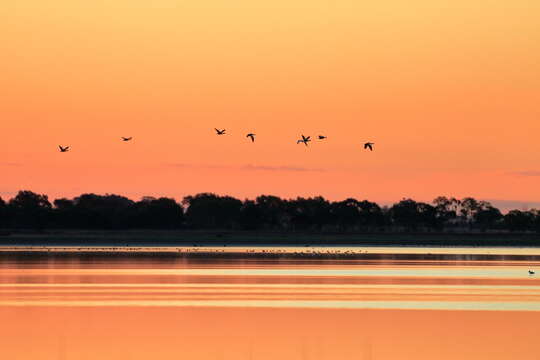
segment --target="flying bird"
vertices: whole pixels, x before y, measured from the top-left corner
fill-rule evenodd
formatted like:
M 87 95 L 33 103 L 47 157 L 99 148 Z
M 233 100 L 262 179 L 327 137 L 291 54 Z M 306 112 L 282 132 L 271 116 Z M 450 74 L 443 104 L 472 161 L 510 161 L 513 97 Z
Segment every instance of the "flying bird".
M 226 130 L 224 129 L 220 130 L 216 128 L 215 129 L 215 130 L 218 136 L 219 135 L 224 135 Z
M 368 142 L 364 144 L 364 149 L 370 149 L 368 150 L 373 151 L 373 147 L 371 147 L 375 144 L 374 143 Z
M 132 140 L 132 137 L 122 137 L 122 141 L 126 142 Z
M 69 146 L 63 147 L 59 145 L 59 148 L 60 152 L 65 152 L 69 151 L 70 146 L 69 148 Z
M 251 138 L 251 141 L 254 142 L 255 140 L 255 135 L 257 134 L 250 133 L 245 136 Z
M 302 139 L 297 141 L 297 144 L 302 143 L 303 143 L 307 146 L 308 146 L 308 142 L 310 142 L 311 141 L 310 136 L 307 136 L 307 137 L 303 135 L 301 135 L 302 137 Z
M 318 137 L 319 140 L 323 140 L 327 138 L 326 136 L 320 135 Z

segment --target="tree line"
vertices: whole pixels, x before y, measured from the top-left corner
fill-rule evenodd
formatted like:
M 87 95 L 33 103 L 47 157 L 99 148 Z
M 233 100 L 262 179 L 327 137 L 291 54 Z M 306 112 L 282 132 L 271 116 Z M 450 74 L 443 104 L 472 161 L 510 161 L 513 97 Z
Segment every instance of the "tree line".
M 240 200 L 233 197 L 206 193 L 184 197 L 180 203 L 171 198 L 144 197 L 138 202 L 123 196 L 111 194 L 104 195 L 84 194 L 72 199 L 62 198 L 50 202 L 47 195 L 39 194 L 29 191 L 21 191 L 9 201 L 0 200 L 0 228 L 5 229 L 207 229 L 295 231 L 378 232 L 403 231 L 485 231 L 540 232 L 540 210 L 523 211 L 513 210 L 505 214 L 487 202 L 468 197 L 461 199 L 438 197 L 431 203 L 418 202 L 411 199 L 404 199 L 390 206 L 380 206 L 376 203 L 365 200 L 360 201 L 352 198 L 341 201 L 329 201 L 322 197 L 287 199 L 269 195 L 262 195 L 253 200 Z

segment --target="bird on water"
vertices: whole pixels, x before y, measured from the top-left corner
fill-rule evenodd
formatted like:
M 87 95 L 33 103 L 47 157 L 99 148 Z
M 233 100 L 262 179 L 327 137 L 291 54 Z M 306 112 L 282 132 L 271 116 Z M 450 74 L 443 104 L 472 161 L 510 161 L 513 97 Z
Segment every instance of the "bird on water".
M 374 143 L 368 142 L 364 144 L 364 149 L 370 149 L 368 150 L 373 151 L 373 147 Z
M 218 136 L 219 135 L 224 135 L 226 130 L 224 129 L 220 130 L 216 128 L 215 129 L 215 130 Z
M 251 139 L 252 143 L 253 142 L 255 141 L 255 135 L 257 134 L 249 133 L 245 136 L 248 137 Z
M 534 275 L 535 273 L 536 272 L 532 270 L 528 270 L 529 275 Z
M 63 147 L 59 145 L 59 148 L 60 152 L 65 152 L 69 151 L 70 147 L 68 146 Z

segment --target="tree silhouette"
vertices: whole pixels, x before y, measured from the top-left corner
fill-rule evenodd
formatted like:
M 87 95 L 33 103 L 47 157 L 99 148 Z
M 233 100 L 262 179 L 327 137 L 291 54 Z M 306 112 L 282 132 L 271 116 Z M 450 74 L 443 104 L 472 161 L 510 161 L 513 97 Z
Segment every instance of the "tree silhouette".
M 228 196 L 220 196 L 208 192 L 185 197 L 181 205 L 173 199 L 146 197 L 136 202 L 119 195 L 83 194 L 73 199 L 62 198 L 55 200 L 53 208 L 46 196 L 27 191 L 21 191 L 7 203 L 0 198 L 0 228 L 31 229 L 57 228 L 100 229 L 177 229 L 181 228 L 212 229 L 231 229 L 283 231 L 360 231 L 364 232 L 405 230 L 410 231 L 487 230 L 510 231 L 540 231 L 540 212 L 536 210 L 525 211 L 513 210 L 504 215 L 488 202 L 468 197 L 459 200 L 442 196 L 434 198 L 433 205 L 409 199 L 404 199 L 388 208 L 366 200 L 361 201 L 351 198 L 341 201 L 331 202 L 320 196 L 307 198 L 284 199 L 271 195 L 262 195 L 253 200 L 241 200 Z
M 263 228 L 268 229 L 280 229 L 287 228 L 290 224 L 290 217 L 287 211 L 287 202 L 276 196 L 270 195 L 263 195 L 256 198 L 255 202 L 255 206 L 259 209 Z
M 7 205 L 5 201 L 0 197 L 0 228 L 4 228 L 8 227 L 9 223 L 9 221 L 8 214 L 9 214 Z
M 525 231 L 533 229 L 536 221 L 534 212 L 530 212 L 517 210 L 513 210 L 509 212 L 504 216 L 504 222 L 507 228 L 511 231 Z
M 143 228 L 168 229 L 180 228 L 183 224 L 184 218 L 184 212 L 182 206 L 173 199 L 167 198 L 161 198 L 157 199 L 150 197 L 145 197 L 141 200 L 133 205 L 133 221 L 131 225 Z
M 358 202 L 356 199 L 349 198 L 342 201 L 330 203 L 330 216 L 332 223 L 336 226 L 338 230 L 343 231 L 357 229 L 360 223 L 360 214 Z
M 474 215 L 474 220 L 476 225 L 480 227 L 484 231 L 491 228 L 495 228 L 498 224 L 503 218 L 503 216 L 500 211 L 500 210 L 494 207 L 490 204 L 486 202 L 480 202 L 480 205 Z
M 243 229 L 248 230 L 253 230 L 262 228 L 264 224 L 262 212 L 260 207 L 254 201 L 250 200 L 245 200 L 241 208 L 240 213 L 240 223 Z
M 438 225 L 436 214 L 436 208 L 428 204 L 415 201 L 411 199 L 405 199 L 394 205 L 389 209 L 389 213 L 392 223 L 409 231 L 417 231 L 420 227 L 429 228 L 436 228 Z
M 198 228 L 211 228 L 209 229 L 222 228 L 233 229 L 239 224 L 240 216 L 240 211 L 242 207 L 242 201 L 228 196 L 220 196 L 210 193 L 202 193 L 194 196 L 188 196 L 183 199 L 182 203 L 188 207 L 186 213 L 186 221 L 190 226 Z
M 129 227 L 133 214 L 132 209 L 135 202 L 125 197 L 117 195 L 109 195 L 83 194 L 73 200 L 74 204 L 75 223 L 77 227 L 86 228 L 111 229 L 120 229 Z
M 287 212 L 289 215 L 291 224 L 294 230 L 299 229 L 305 230 L 312 229 L 320 230 L 328 221 L 330 217 L 330 205 L 328 201 L 319 196 L 320 197 L 308 198 L 304 198 L 300 197 L 294 200 L 287 201 Z
M 432 201 L 435 206 L 435 215 L 438 220 L 439 226 L 443 226 L 447 224 L 457 218 L 457 211 L 460 205 L 459 199 L 452 198 L 448 198 L 443 196 L 439 196 Z
M 47 196 L 34 193 L 30 191 L 25 190 L 23 191 L 19 191 L 17 195 L 9 201 L 8 207 L 12 217 L 12 225 L 16 228 L 23 228 L 42 229 L 47 224 L 50 219 L 51 211 L 52 207 Z

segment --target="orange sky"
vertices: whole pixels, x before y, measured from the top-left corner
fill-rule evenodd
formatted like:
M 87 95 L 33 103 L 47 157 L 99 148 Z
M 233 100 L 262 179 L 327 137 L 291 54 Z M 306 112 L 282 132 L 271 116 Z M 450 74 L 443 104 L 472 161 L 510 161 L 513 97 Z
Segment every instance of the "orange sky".
M 540 200 L 540 2 L 535 0 L 397 0 L 365 1 L 349 0 L 195 1 L 147 0 L 21 0 L 0 2 L 0 132 L 0 196 L 6 198 L 23 188 L 49 194 L 52 198 L 90 192 L 114 192 L 137 198 L 143 195 L 181 196 L 208 191 L 248 198 L 263 193 L 289 197 L 322 195 L 334 200 L 353 196 L 383 202 L 408 197 L 429 201 L 439 194 L 532 202 Z M 300 134 L 327 134 L 326 142 L 314 142 L 309 148 L 295 143 Z M 360 148 L 364 141 L 375 141 L 376 151 L 369 153 Z M 72 151 L 61 155 L 57 150 L 57 144 L 72 145 Z M 227 128 L 229 136 L 216 137 L 213 127 Z M 245 138 L 247 131 L 259 135 L 254 145 Z M 133 143 L 122 143 L 119 136 L 134 136 Z

